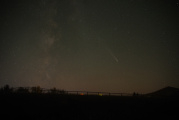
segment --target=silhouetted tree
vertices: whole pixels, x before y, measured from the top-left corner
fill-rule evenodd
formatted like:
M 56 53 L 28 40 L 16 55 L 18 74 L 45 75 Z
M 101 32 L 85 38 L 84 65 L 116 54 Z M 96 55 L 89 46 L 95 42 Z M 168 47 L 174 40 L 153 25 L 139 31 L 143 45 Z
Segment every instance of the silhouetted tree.
M 139 94 L 134 92 L 133 95 L 134 96 L 138 96 Z
M 40 86 L 36 86 L 38 87 L 32 87 L 31 90 L 32 93 L 42 93 L 42 88 L 41 90 Z
M 61 94 L 66 94 L 66 91 L 64 90 L 59 90 L 58 93 Z
M 63 90 L 59 90 L 54 87 L 55 88 L 50 89 L 50 93 L 55 94 L 65 94 L 65 91 Z
M 29 89 L 21 87 L 20 86 L 17 90 L 17 93 L 29 93 Z
M 3 91 L 3 88 L 0 88 L 0 92 L 2 95 Z
M 59 93 L 58 92 L 58 91 L 55 87 L 51 89 L 50 88 L 50 93 L 55 94 Z
M 2 92 L 6 94 L 12 93 L 13 91 L 13 89 L 8 86 L 10 85 L 6 85 L 2 88 Z

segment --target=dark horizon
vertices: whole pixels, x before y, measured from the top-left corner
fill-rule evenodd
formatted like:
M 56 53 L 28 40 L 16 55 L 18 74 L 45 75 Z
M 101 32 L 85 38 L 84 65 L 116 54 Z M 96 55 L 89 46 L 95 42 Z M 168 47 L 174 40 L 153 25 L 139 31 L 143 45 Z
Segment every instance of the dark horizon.
M 7 119 L 17 119 L 42 120 L 40 119 L 46 120 L 50 120 L 48 119 L 54 120 L 58 119 L 62 120 L 71 119 L 76 120 L 93 119 L 97 120 L 101 119 L 105 120 L 118 119 L 124 120 L 139 119 L 148 119 L 146 120 L 155 119 L 169 119 L 178 118 L 178 113 L 177 109 L 175 109 L 179 107 L 179 90 L 171 87 L 164 88 L 153 93 L 145 95 L 142 95 L 135 93 L 131 96 L 119 95 L 103 95 L 99 93 L 91 95 L 92 94 L 87 94 L 87 95 L 79 93 L 77 94 L 69 94 L 62 91 L 57 91 L 53 88 L 49 93 L 45 94 L 38 88 L 33 88 L 31 92 L 29 92 L 25 89 L 21 88 L 14 92 L 6 85 L 3 90 L 0 88 L 0 93 L 1 117 Z
M 135 92 L 140 93 L 148 93 L 157 90 L 166 86 L 171 86 L 179 88 L 179 52 L 178 48 L 179 44 L 179 0 L 102 0 L 31 0 L 27 1 L 17 0 L 5 0 L 0 2 L 0 11 L 1 9 L 0 22 L 1 26 L 0 31 L 0 85 L 3 86 L 7 84 L 14 87 L 23 86 L 40 86 L 47 89 L 55 87 L 61 89 L 75 91 L 73 90 L 86 91 L 99 91 L 118 92 L 131 93 Z
M 21 87 L 23 86 L 16 87 L 10 86 L 7 84 L 5 85 L 0 87 L 0 93 L 32 93 L 38 93 L 42 94 L 46 93 L 59 94 L 79 95 L 89 95 L 106 96 L 141 96 L 145 95 L 150 96 L 156 96 L 160 97 L 161 95 L 166 97 L 177 96 L 179 95 L 179 88 L 176 88 L 171 86 L 167 86 L 163 88 L 158 89 L 154 91 L 151 91 L 147 93 L 139 93 L 135 91 L 134 91 L 130 93 L 126 93 L 121 91 L 119 92 L 98 91 L 88 91 L 72 90 L 74 91 L 61 89 L 55 87 L 51 88 L 42 88 L 39 86 L 35 86 Z

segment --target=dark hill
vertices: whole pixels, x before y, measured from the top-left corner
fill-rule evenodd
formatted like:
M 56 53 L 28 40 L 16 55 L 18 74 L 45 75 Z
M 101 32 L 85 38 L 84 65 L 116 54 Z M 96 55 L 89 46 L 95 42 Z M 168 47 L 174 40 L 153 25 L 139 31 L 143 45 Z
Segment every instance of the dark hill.
M 145 95 L 152 97 L 175 97 L 179 96 L 179 88 L 176 88 L 168 86 L 168 87 L 163 88 L 154 92 L 147 94 Z

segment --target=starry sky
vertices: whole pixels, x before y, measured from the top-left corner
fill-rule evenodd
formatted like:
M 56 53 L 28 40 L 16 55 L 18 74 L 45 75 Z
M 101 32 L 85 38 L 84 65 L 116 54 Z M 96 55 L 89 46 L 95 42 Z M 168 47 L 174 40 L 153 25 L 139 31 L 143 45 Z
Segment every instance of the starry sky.
M 1 0 L 0 5 L 0 82 L 0 86 L 7 84 L 13 87 L 24 86 L 22 87 L 40 86 L 43 88 L 50 88 L 55 87 L 60 89 L 71 90 L 100 91 L 103 92 L 120 92 L 129 93 L 134 92 L 145 93 L 154 91 L 167 86 L 179 87 L 179 52 L 178 48 L 179 44 L 179 0 Z

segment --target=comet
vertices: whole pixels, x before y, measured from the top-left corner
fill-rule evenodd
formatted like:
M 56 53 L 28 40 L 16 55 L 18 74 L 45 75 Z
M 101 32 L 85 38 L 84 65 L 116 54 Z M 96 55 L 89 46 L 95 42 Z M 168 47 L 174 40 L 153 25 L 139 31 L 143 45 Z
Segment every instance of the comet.
M 108 48 L 106 48 L 106 49 L 112 58 L 118 63 L 119 60 L 118 59 L 112 51 Z

